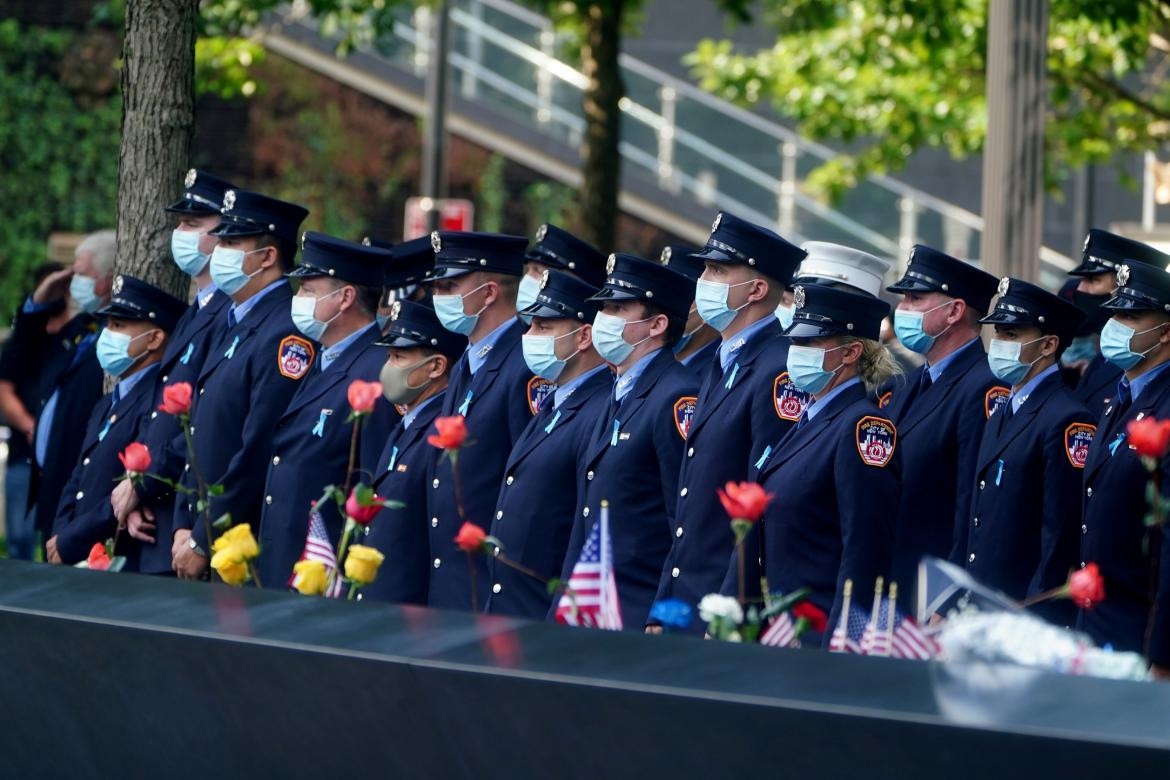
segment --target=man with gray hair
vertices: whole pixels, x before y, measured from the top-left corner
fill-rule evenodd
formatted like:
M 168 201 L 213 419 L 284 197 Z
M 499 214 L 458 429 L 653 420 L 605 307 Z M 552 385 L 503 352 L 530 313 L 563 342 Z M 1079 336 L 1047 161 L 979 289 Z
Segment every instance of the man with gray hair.
M 55 352 L 55 359 L 45 365 L 42 385 L 44 401 L 39 414 L 33 442 L 35 467 L 29 502 L 41 540 L 48 538 L 62 489 L 68 480 L 78 458 L 85 430 L 77 421 L 88 419 L 103 390 L 103 373 L 98 363 L 94 347 L 101 326 L 93 314 L 109 302 L 113 283 L 113 268 L 116 244 L 114 230 L 103 230 L 88 235 L 76 248 L 72 267 L 46 276 L 18 313 L 18 322 L 32 341 L 47 341 L 50 337 L 44 324 L 63 300 L 76 313 L 53 338 L 60 340 L 64 350 Z

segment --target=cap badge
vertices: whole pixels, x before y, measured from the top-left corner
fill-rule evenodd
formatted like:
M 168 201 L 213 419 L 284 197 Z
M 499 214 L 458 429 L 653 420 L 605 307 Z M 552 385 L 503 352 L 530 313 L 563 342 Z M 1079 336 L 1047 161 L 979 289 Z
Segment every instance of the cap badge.
M 714 232 L 719 228 L 722 219 L 723 213 L 719 212 L 716 216 L 713 222 L 711 230 Z
M 430 235 L 430 239 L 432 250 L 437 254 L 441 249 L 441 239 L 438 231 L 432 231 Z
M 363 237 L 361 241 L 362 245 L 367 246 L 371 246 L 371 242 L 370 237 L 367 236 Z
M 1127 285 L 1130 275 L 1130 268 L 1127 263 L 1120 266 L 1117 272 L 1117 279 L 1119 287 Z
M 223 211 L 229 211 L 233 209 L 236 201 L 236 194 L 234 190 L 227 190 L 224 195 L 223 204 Z
M 302 252 L 304 251 L 306 242 L 307 235 L 307 231 L 302 231 L 300 245 Z
M 799 285 L 794 288 L 794 307 L 799 310 L 805 306 L 806 299 L 805 288 L 801 285 Z
M 396 321 L 399 317 L 401 309 L 401 301 L 396 300 L 392 303 L 390 314 L 390 321 Z
M 195 183 L 197 178 L 197 174 L 196 170 L 192 168 L 187 171 L 184 181 L 184 187 L 188 189 L 192 187 Z
M 546 288 L 549 280 L 549 269 L 543 269 L 540 280 L 540 289 L 542 290 Z
M 113 282 L 112 289 L 112 294 L 116 295 L 120 294 L 123 288 L 124 281 L 123 280 L 123 276 L 120 274 L 115 277 Z
M 1001 279 L 999 283 L 997 292 L 1000 297 L 1004 296 L 1008 293 L 1009 289 L 1010 281 L 1009 277 L 1006 276 Z
M 663 248 L 660 254 L 660 261 L 662 265 L 668 266 L 670 262 L 672 251 L 671 247 L 668 246 Z
M 548 224 L 542 224 L 537 230 L 535 238 L 536 242 L 542 242 L 545 238 L 547 234 Z
M 616 254 L 610 254 L 607 261 L 606 270 L 606 274 L 613 274 L 616 262 Z

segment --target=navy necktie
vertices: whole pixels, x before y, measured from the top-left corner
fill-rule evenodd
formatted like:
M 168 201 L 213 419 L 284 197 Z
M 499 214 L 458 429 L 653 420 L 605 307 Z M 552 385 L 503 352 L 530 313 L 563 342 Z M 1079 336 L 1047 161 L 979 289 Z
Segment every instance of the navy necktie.
M 229 330 L 236 326 L 237 320 L 233 309 L 229 307 L 228 314 L 228 326 Z

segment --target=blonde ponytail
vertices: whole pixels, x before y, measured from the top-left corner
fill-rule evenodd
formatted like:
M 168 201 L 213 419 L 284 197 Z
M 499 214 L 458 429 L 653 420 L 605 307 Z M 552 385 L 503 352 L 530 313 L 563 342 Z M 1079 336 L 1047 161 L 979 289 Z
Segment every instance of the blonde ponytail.
M 901 367 L 894 358 L 888 348 L 876 341 L 868 339 L 856 339 L 862 346 L 862 352 L 859 362 L 858 373 L 868 392 L 872 393 L 889 380 L 897 376 L 901 376 L 903 372 Z

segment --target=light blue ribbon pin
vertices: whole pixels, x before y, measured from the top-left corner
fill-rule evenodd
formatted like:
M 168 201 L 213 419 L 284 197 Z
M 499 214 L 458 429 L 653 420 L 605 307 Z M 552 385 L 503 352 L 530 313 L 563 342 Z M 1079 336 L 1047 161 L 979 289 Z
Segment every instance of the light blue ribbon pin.
M 557 410 L 553 418 L 549 424 L 544 428 L 546 435 L 550 433 L 554 428 L 556 424 L 559 420 L 561 416 L 561 411 Z
M 618 438 L 620 429 L 620 420 L 615 419 L 613 424 L 613 428 L 611 437 L 610 446 L 616 446 L 618 442 Z
M 104 426 L 98 435 L 99 441 L 103 441 L 109 431 L 114 418 L 112 417 L 108 417 Z
M 323 437 L 324 433 L 324 428 L 326 420 L 330 413 L 329 410 L 322 409 L 319 414 L 319 418 L 311 433 L 319 437 Z
M 234 337 L 233 336 L 233 340 L 227 351 L 224 354 L 227 359 L 233 359 L 235 352 L 240 340 L 238 335 Z
M 394 446 L 392 450 L 392 454 L 387 467 L 387 471 L 392 471 L 394 468 L 396 463 L 399 450 L 398 446 Z
M 473 395 L 473 391 L 469 389 L 462 403 L 458 409 L 458 413 L 466 418 Z
M 1003 459 L 998 459 L 998 468 L 995 480 L 995 484 L 997 487 L 1001 485 L 1001 482 L 1004 471 L 1005 463 Z
M 739 365 L 737 361 L 733 366 L 731 373 L 727 380 L 725 384 L 725 389 L 731 389 L 734 383 L 738 373 Z
M 179 359 L 182 364 L 187 365 L 192 357 L 195 346 L 193 342 L 188 344 L 183 356 Z
M 768 459 L 772 451 L 772 447 L 768 444 L 760 457 L 755 464 L 755 468 L 758 470 L 761 469 Z
M 1108 445 L 1112 456 L 1113 456 L 1126 437 L 1126 433 L 1119 433 L 1114 441 Z

